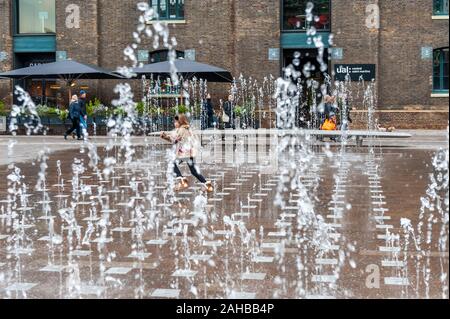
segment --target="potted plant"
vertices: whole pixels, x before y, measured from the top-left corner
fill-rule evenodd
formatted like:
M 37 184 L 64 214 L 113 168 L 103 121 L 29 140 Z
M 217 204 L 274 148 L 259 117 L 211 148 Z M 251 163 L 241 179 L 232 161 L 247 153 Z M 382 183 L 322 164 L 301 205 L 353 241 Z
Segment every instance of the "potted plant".
M 244 111 L 245 123 L 246 127 L 251 128 L 257 128 L 256 125 L 257 121 L 256 120 L 256 101 L 253 99 L 249 99 L 244 105 Z
M 97 125 L 100 125 L 106 123 L 106 119 L 108 116 L 108 107 L 102 104 L 100 104 L 96 109 L 94 113 L 94 120 Z
M 162 110 L 161 109 L 161 108 L 153 106 L 152 105 L 149 109 L 149 115 L 152 117 L 159 116 L 163 114 Z
M 245 110 L 244 108 L 240 106 L 236 106 L 234 110 L 235 119 L 234 120 L 235 123 L 234 124 L 236 129 L 242 128 L 241 127 L 241 122 L 243 118 L 245 115 Z
M 95 100 L 92 100 L 88 102 L 86 106 L 86 112 L 88 117 L 93 117 L 95 112 L 96 104 L 95 105 Z
M 67 120 L 69 115 L 69 111 L 67 110 L 58 110 L 58 114 L 59 118 L 64 125 L 66 121 Z
M 117 117 L 126 117 L 127 115 L 126 111 L 125 111 L 124 107 L 120 106 L 116 108 L 113 111 L 113 115 Z
M 41 123 L 44 124 L 44 123 L 48 125 L 53 124 L 61 124 L 59 120 L 60 120 L 59 115 L 59 110 L 56 108 L 50 107 L 46 105 L 37 105 L 36 108 L 37 113 L 41 119 Z
M 189 109 L 184 105 L 179 105 L 174 107 L 170 110 L 171 115 L 174 116 L 178 114 L 187 114 L 189 113 Z
M 144 115 L 148 115 L 144 113 L 148 113 L 146 111 L 146 104 L 143 102 L 141 101 L 136 104 L 136 110 L 137 114 L 139 117 L 143 117 Z
M 104 106 L 98 98 L 94 98 L 93 100 L 89 101 L 89 102 L 86 107 L 86 110 L 88 117 L 93 119 L 91 120 L 97 124 L 104 122 L 104 118 L 108 115 L 108 111 L 107 107 Z
M 154 119 L 159 117 L 162 116 L 163 112 L 162 112 L 161 108 L 154 106 L 150 106 L 148 110 L 148 114 L 150 118 Z

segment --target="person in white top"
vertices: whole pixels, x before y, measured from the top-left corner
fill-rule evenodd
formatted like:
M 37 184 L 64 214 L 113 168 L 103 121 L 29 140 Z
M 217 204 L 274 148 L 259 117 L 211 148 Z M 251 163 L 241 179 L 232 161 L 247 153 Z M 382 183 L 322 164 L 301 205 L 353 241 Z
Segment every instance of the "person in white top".
M 200 146 L 199 140 L 190 128 L 188 119 L 183 113 L 175 117 L 175 130 L 169 133 L 165 132 L 161 132 L 161 138 L 176 145 L 176 160 L 174 164 L 174 173 L 179 182 L 177 186 L 177 190 L 188 188 L 189 186 L 187 179 L 183 177 L 183 176 L 179 168 L 180 163 L 186 162 L 193 176 L 197 178 L 204 186 L 207 192 L 213 192 L 213 187 L 211 182 L 206 180 L 204 176 L 200 174 L 196 164 L 195 159 L 198 154 Z

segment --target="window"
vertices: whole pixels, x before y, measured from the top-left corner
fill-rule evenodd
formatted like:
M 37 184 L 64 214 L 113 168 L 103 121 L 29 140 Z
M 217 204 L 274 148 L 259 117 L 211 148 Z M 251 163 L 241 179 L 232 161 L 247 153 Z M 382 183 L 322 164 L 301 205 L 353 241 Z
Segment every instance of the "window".
M 434 50 L 433 57 L 433 92 L 447 92 L 448 94 L 449 88 L 449 47 L 445 48 L 442 48 Z
M 331 14 L 330 5 L 330 0 L 283 0 L 283 31 L 306 31 L 310 27 L 315 27 L 319 31 L 330 31 L 330 18 Z M 306 11 L 308 2 L 312 2 L 314 6 L 312 12 L 314 16 L 313 21 L 307 21 L 307 16 Z
M 184 0 L 151 0 L 151 4 L 152 6 L 158 14 L 160 20 L 184 20 Z
M 433 3 L 434 7 L 433 8 L 433 14 L 436 15 L 449 15 L 449 0 L 434 0 Z
M 161 62 L 168 61 L 168 58 L 169 50 L 157 50 L 159 51 L 154 51 L 150 53 L 150 63 L 156 63 Z M 176 56 L 177 59 L 184 58 L 184 52 L 180 51 L 176 51 Z
M 56 32 L 55 19 L 55 0 L 17 0 L 18 34 L 53 34 Z

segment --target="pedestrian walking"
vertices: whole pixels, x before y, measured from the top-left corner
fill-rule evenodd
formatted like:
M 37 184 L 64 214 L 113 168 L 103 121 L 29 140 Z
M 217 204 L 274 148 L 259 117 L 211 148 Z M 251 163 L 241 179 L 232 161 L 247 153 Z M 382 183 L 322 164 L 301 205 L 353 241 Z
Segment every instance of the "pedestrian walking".
M 80 117 L 84 116 L 84 113 L 83 113 L 79 103 L 77 95 L 73 95 L 71 101 L 69 108 L 69 118 L 72 122 L 72 126 L 64 135 L 64 137 L 67 141 L 67 136 L 71 134 L 75 131 L 77 136 L 78 140 L 82 140 L 81 135 L 80 121 Z
M 208 94 L 206 100 L 205 105 L 207 120 L 207 128 L 212 128 L 214 127 L 213 122 L 214 124 L 214 107 L 213 107 L 211 94 Z
M 80 95 L 79 100 L 80 107 L 84 115 L 83 116 L 86 122 L 87 122 L 88 118 L 87 113 L 87 93 L 85 90 L 81 90 L 79 94 Z
M 226 129 L 233 128 L 234 130 L 235 126 L 235 120 L 234 122 L 235 117 L 234 106 L 234 97 L 231 93 L 228 98 L 228 101 L 225 102 L 223 106 L 223 114 L 222 118 Z
M 81 90 L 79 94 L 80 94 L 79 102 L 81 110 L 83 115 L 80 118 L 80 130 L 81 134 L 85 139 L 87 136 L 87 131 L 88 127 L 87 122 L 88 124 L 87 105 L 87 93 L 85 90 Z

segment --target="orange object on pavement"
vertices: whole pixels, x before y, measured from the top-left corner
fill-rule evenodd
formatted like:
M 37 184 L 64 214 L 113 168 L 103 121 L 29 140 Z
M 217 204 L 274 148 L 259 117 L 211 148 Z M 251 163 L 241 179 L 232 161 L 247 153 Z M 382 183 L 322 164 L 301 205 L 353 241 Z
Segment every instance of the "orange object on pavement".
M 321 130 L 329 131 L 333 131 L 336 130 L 337 127 L 335 122 L 329 119 L 326 119 L 321 128 Z

